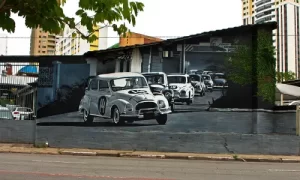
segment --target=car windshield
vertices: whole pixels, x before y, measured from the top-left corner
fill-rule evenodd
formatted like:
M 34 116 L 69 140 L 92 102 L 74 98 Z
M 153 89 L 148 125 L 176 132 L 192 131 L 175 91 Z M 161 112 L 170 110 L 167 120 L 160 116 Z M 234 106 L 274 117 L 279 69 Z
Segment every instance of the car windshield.
M 200 76 L 196 75 L 190 75 L 190 80 L 193 81 L 200 81 Z
M 202 76 L 204 80 L 210 80 L 210 76 L 206 76 L 204 75 Z
M 146 74 L 144 75 L 149 85 L 150 84 L 164 84 L 164 77 L 165 76 L 161 75 Z
M 27 108 L 16 108 L 16 111 L 23 112 L 28 112 Z
M 6 119 L 10 120 L 13 119 L 12 114 L 10 111 L 6 110 L 0 110 L 0 119 Z
M 187 78 L 184 76 L 169 76 L 168 78 L 168 82 L 171 84 L 172 83 L 187 83 Z
M 147 82 L 146 82 L 145 78 L 141 77 L 123 77 L 125 78 L 120 78 L 111 80 L 110 83 L 111 87 L 113 91 L 117 91 L 130 89 L 147 88 L 148 86 Z
M 215 74 L 214 80 L 215 79 L 225 79 L 225 75 L 221 74 Z

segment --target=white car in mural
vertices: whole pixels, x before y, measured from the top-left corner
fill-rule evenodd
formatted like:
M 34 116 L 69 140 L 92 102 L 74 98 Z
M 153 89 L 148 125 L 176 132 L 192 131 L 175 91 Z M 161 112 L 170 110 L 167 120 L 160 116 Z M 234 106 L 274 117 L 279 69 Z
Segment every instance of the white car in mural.
M 169 74 L 168 76 L 169 88 L 173 90 L 174 92 L 174 98 L 175 102 L 186 102 L 189 106 L 193 101 L 195 93 L 195 89 L 191 83 L 190 78 L 188 74 Z
M 144 76 L 138 73 L 121 72 L 119 73 L 103 74 L 92 78 L 80 103 L 79 110 L 83 115 L 84 122 L 89 123 L 93 122 L 94 117 L 100 117 L 108 119 L 112 119 L 113 123 L 118 125 L 126 122 L 131 123 L 135 121 L 142 120 L 156 119 L 157 123 L 162 125 L 166 124 L 168 118 L 168 114 L 171 113 L 171 109 L 167 100 L 163 94 L 154 94 L 152 93 Z
M 206 84 L 205 86 L 204 81 L 201 75 L 195 74 L 190 74 L 189 77 L 190 77 L 191 83 L 195 89 L 195 93 L 197 93 L 201 96 L 205 96 L 206 90 Z

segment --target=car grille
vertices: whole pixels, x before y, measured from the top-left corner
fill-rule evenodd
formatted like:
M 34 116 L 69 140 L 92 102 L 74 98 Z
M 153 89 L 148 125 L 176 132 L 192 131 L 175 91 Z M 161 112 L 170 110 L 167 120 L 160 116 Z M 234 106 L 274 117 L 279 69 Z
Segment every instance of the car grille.
M 136 110 L 147 109 L 152 108 L 156 108 L 157 106 L 157 104 L 153 102 L 144 102 L 137 104 L 136 109 Z

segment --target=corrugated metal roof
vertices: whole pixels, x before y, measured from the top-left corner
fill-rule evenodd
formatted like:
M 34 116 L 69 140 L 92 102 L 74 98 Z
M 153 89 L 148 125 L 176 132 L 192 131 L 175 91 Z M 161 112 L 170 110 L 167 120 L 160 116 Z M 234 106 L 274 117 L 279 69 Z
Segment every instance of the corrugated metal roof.
M 142 47 L 152 46 L 162 44 L 167 44 L 171 43 L 178 42 L 194 38 L 197 38 L 203 36 L 210 36 L 214 34 L 224 33 L 232 31 L 237 31 L 242 32 L 250 29 L 262 27 L 269 27 L 272 29 L 276 29 L 277 27 L 277 22 L 266 22 L 268 23 L 255 24 L 239 26 L 228 28 L 211 31 L 204 32 L 187 36 L 171 39 L 163 40 L 163 41 L 145 44 L 143 44 L 128 46 L 110 49 L 101 50 L 97 51 L 90 51 L 85 53 L 84 56 L 87 57 L 92 57 L 96 55 L 96 54 L 100 54 L 110 52 L 114 52 L 132 49 Z
M 10 85 L 21 86 L 25 86 L 29 83 L 31 83 L 37 80 L 37 77 L 21 76 L 16 76 L 10 75 L 4 76 L 0 75 L 0 85 Z

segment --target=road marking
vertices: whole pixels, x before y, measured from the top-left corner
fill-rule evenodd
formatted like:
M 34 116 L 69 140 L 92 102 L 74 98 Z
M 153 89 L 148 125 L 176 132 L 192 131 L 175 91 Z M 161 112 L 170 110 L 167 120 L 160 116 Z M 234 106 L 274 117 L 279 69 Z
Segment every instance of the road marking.
M 269 169 L 269 171 L 274 172 L 300 172 L 300 170 L 292 170 L 278 169 Z
M 67 174 L 56 173 L 52 173 L 34 172 L 11 171 L 5 170 L 0 170 L 0 174 L 13 174 L 28 175 L 52 177 L 68 177 L 77 178 L 94 179 L 112 179 L 129 180 L 176 180 L 174 179 L 153 178 L 145 178 L 139 177 L 141 178 L 135 177 L 124 177 L 106 176 L 100 176 L 94 175 L 96 176 L 85 175 Z
M 36 162 L 51 163 L 57 163 L 72 164 L 85 164 L 87 163 L 81 162 L 74 162 L 60 161 L 50 161 L 36 160 L 31 160 L 32 162 Z

